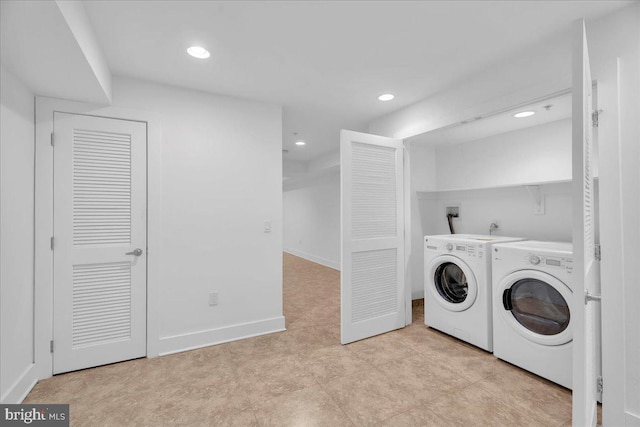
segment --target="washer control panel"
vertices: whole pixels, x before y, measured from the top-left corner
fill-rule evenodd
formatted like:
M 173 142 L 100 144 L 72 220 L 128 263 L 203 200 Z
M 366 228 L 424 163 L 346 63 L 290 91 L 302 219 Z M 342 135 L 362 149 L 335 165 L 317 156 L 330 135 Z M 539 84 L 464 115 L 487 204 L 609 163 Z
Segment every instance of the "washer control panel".
M 449 253 L 460 257 L 467 258 L 484 259 L 484 248 L 482 244 L 456 241 L 450 241 L 448 242 L 440 240 L 431 240 L 425 237 L 424 244 L 424 251 L 434 252 Z

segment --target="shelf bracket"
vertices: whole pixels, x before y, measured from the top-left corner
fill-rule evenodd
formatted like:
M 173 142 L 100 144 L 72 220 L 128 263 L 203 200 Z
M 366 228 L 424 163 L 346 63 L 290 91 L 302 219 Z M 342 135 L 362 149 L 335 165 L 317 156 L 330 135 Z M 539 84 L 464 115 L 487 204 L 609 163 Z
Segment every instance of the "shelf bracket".
M 540 185 L 525 185 L 525 187 L 531 196 L 534 202 L 533 209 L 533 213 L 536 215 L 545 215 L 545 199 L 542 193 Z

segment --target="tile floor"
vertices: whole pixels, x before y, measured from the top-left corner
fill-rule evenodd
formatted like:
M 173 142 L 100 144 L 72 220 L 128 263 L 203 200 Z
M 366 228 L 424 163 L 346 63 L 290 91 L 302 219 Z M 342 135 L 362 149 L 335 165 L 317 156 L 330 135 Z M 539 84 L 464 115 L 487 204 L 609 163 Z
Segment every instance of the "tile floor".
M 414 305 L 414 324 L 406 328 L 345 346 L 339 344 L 339 272 L 290 255 L 284 254 L 284 308 L 288 331 L 153 359 L 141 359 L 65 374 L 40 382 L 27 397 L 24 403 L 70 403 L 72 426 L 171 426 L 175 425 L 244 426 L 351 426 L 371 425 L 392 426 L 552 426 L 571 425 L 571 392 L 496 359 L 491 355 L 424 326 L 422 305 Z

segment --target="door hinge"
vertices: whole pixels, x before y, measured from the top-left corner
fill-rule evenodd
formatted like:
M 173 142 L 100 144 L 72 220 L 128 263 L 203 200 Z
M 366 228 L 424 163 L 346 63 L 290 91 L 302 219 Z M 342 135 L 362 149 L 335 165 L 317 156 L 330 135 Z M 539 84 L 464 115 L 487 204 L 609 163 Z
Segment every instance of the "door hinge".
M 593 127 L 598 127 L 599 123 L 599 118 L 600 112 L 601 114 L 603 110 L 599 109 L 601 110 L 594 110 L 592 113 L 592 121 Z
M 50 342 L 50 353 L 53 353 L 54 351 L 54 342 L 52 339 Z
M 54 238 L 53 235 L 50 239 L 50 247 L 52 251 L 54 248 Z
M 597 261 L 601 261 L 601 246 L 598 244 L 596 244 L 594 248 L 594 256 Z
M 585 290 L 585 306 L 588 302 L 593 301 L 597 301 L 597 302 L 601 301 L 601 296 L 592 294 L 587 290 Z
M 54 134 L 52 131 L 51 136 L 50 142 L 52 147 L 54 146 Z
M 597 392 L 601 394 L 603 393 L 603 380 L 602 376 L 599 376 L 597 379 Z

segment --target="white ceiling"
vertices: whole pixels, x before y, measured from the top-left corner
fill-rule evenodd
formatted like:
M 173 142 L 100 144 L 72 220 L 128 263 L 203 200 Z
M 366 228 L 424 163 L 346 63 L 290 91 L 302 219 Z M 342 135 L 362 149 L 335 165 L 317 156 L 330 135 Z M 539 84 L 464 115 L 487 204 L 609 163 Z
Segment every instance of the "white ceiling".
M 524 105 L 491 114 L 481 118 L 469 118 L 468 122 L 446 127 L 409 138 L 412 144 L 431 146 L 438 146 L 462 143 L 481 140 L 491 136 L 527 128 L 569 118 L 572 116 L 572 97 L 570 92 Z M 513 114 L 524 111 L 534 111 L 535 115 L 523 118 L 515 118 Z
M 468 76 L 525 48 L 568 35 L 572 21 L 581 17 L 592 19 L 630 3 L 615 1 L 435 1 L 413 2 L 389 1 L 221 1 L 86 1 L 85 6 L 113 73 L 218 93 L 282 104 L 284 108 L 283 129 L 283 148 L 288 149 L 287 159 L 308 160 L 338 148 L 339 128 L 367 131 L 369 121 L 448 88 Z M 202 45 L 211 51 L 212 58 L 201 62 L 188 56 L 185 50 L 189 45 Z M 377 95 L 394 92 L 396 100 L 385 103 L 376 100 Z M 304 148 L 294 146 L 294 131 L 308 143 Z

